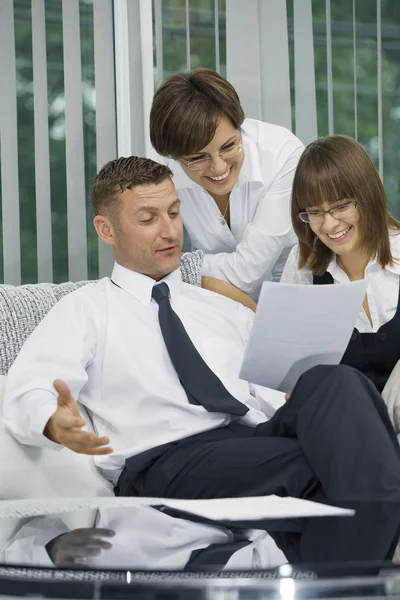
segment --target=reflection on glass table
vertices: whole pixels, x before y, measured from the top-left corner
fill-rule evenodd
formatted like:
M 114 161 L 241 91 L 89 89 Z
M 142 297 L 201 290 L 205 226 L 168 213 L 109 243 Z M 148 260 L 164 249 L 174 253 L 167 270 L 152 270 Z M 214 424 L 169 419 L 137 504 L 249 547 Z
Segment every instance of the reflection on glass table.
M 16 525 L 4 544 L 3 565 L 0 569 L 0 597 L 11 579 L 52 581 L 101 582 L 108 585 L 106 597 L 125 597 L 120 587 L 138 585 L 175 586 L 206 591 L 209 595 L 216 583 L 243 591 L 234 598 L 240 598 L 245 589 L 279 591 L 280 595 L 294 597 L 293 586 L 302 588 L 302 597 L 315 593 L 319 596 L 368 595 L 387 595 L 397 589 L 400 570 L 396 566 L 400 551 L 397 546 L 400 530 L 400 505 L 393 503 L 366 503 L 345 506 L 356 510 L 354 517 L 323 517 L 303 519 L 284 519 L 249 522 L 213 521 L 162 505 L 130 508 L 104 508 L 91 512 L 84 521 L 78 513 L 25 519 Z M 92 597 L 90 593 L 81 595 L 74 592 L 75 597 Z

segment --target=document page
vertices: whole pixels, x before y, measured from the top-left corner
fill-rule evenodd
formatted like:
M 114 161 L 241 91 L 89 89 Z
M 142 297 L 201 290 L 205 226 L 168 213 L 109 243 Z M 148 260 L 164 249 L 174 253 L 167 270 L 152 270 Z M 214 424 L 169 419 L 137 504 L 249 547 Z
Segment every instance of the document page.
M 285 392 L 291 392 L 299 377 L 311 367 L 322 364 L 339 364 L 348 344 L 366 293 L 368 282 L 364 280 L 334 285 L 301 285 L 267 282 L 263 284 L 252 329 L 239 375 L 243 379 L 253 383 Z
M 200 500 L 165 499 L 152 503 L 153 505 L 164 504 L 170 507 L 215 520 L 233 520 L 283 519 L 292 518 L 334 516 L 353 516 L 356 511 L 292 497 L 279 497 L 271 494 L 270 496 L 227 498 Z
M 56 515 L 102 509 L 109 509 L 132 508 L 143 506 L 156 506 L 163 505 L 211 519 L 248 520 L 305 517 L 338 516 L 353 516 L 355 511 L 334 506 L 291 497 L 279 497 L 275 495 L 254 497 L 228 498 L 198 500 L 137 497 L 101 497 L 77 498 L 69 497 L 18 499 L 0 501 L 0 519 L 9 519 Z

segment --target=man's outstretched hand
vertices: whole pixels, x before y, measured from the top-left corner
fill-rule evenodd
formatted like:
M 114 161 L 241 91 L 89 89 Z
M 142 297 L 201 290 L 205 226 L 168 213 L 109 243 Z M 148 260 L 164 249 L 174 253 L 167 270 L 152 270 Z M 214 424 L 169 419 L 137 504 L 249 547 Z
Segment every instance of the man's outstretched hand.
M 86 423 L 80 414 L 78 406 L 71 394 L 69 387 L 61 380 L 54 380 L 54 387 L 58 395 L 57 403 L 58 403 L 57 409 L 47 423 L 43 433 L 46 437 L 52 441 L 60 444 L 78 453 L 90 455 L 101 455 L 110 454 L 113 450 L 108 446 L 109 442 L 109 437 L 99 437 L 95 433 L 84 431 L 83 428 Z
M 115 531 L 107 528 L 81 528 L 58 536 L 46 545 L 46 549 L 51 559 L 55 566 L 63 567 L 72 565 L 76 565 L 84 563 L 85 559 L 99 556 L 103 551 L 110 550 L 113 545 L 107 540 L 115 535 Z

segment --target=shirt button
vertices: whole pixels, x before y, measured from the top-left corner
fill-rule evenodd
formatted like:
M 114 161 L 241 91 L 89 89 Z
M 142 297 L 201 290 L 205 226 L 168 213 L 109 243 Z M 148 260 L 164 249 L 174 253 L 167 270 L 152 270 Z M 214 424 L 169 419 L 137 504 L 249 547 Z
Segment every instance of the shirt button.
M 354 341 L 357 339 L 357 333 L 353 331 L 352 335 L 351 336 L 351 340 Z
M 383 332 L 379 334 L 379 339 L 382 341 L 386 341 L 388 338 L 388 334 L 384 332 Z

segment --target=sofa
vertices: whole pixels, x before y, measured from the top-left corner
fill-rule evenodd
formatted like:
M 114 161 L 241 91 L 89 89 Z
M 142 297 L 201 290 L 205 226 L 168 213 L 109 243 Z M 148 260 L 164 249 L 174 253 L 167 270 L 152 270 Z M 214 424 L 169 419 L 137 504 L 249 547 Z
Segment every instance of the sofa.
M 113 496 L 111 484 L 103 478 L 95 466 L 92 457 L 77 454 L 65 448 L 60 452 L 55 452 L 51 449 L 23 446 L 5 429 L 2 417 L 2 406 L 7 373 L 25 340 L 54 304 L 63 296 L 86 284 L 86 281 L 76 283 L 27 285 L 17 287 L 5 285 L 0 286 L 0 457 L 0 500 L 8 500 L 20 498 L 35 498 Z
M 65 519 L 72 518 L 71 527 L 91 527 L 95 514 L 89 510 L 88 498 L 113 497 L 112 485 L 105 480 L 95 466 L 92 457 L 76 454 L 66 448 L 59 452 L 43 448 L 23 446 L 5 428 L 2 417 L 2 407 L 7 373 L 24 341 L 52 306 L 64 295 L 85 284 L 81 282 L 76 284 L 69 283 L 58 285 L 47 284 L 15 287 L 2 285 L 0 289 L 0 466 L 0 562 L 4 560 L 4 551 L 13 535 L 29 517 L 46 509 L 68 513 Z M 73 505 L 70 500 L 66 503 L 66 497 L 86 499 L 79 513 L 72 513 Z M 49 503 L 41 503 L 41 509 L 34 499 L 49 498 Z M 62 503 L 51 507 L 51 499 L 62 499 Z M 21 516 L 27 517 L 21 522 Z

